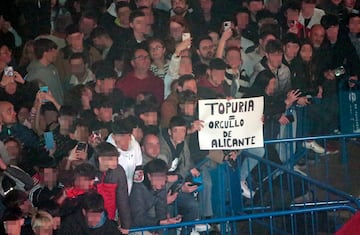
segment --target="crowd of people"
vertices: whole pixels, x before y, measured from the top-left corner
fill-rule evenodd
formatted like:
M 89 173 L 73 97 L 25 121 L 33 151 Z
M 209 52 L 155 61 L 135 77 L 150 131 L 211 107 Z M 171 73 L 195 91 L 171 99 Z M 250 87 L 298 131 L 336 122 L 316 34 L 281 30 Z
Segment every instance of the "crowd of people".
M 197 104 L 199 99 L 234 99 L 264 96 L 263 122 L 265 139 L 330 134 L 339 133 L 339 89 L 355 89 L 360 71 L 360 23 L 359 4 L 354 0 L 302 0 L 298 1 L 262 0 L 227 1 L 205 0 L 112 0 L 31 0 L 1 1 L 0 16 L 0 204 L 0 234 L 129 234 L 129 228 L 173 224 L 213 217 L 211 171 L 225 162 L 231 167 L 240 169 L 240 192 L 246 201 L 257 193 L 248 185 L 247 179 L 258 162 L 248 156 L 264 157 L 266 148 L 247 149 L 241 152 L 200 149 L 198 134 L 205 124 L 198 116 Z M 305 141 L 302 146 L 320 154 L 330 154 L 338 152 L 336 147 L 329 145 L 323 146 L 314 141 Z M 286 164 L 290 155 L 284 144 L 277 144 L 275 148 L 280 161 Z M 309 124 L 306 131 L 298 125 L 305 122 Z

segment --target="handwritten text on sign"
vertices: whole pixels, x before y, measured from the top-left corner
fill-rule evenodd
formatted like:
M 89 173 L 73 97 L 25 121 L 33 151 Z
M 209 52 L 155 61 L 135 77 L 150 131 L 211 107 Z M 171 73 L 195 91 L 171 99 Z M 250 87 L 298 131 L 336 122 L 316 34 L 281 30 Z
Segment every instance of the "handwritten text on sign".
M 263 125 L 262 121 L 263 109 L 263 97 L 254 97 L 256 98 L 236 99 L 228 100 L 224 99 L 208 100 L 199 100 L 199 119 L 204 121 L 204 128 L 199 133 L 199 137 L 200 149 L 204 150 L 217 149 L 224 149 L 228 150 L 233 149 L 242 149 L 259 147 L 263 147 Z

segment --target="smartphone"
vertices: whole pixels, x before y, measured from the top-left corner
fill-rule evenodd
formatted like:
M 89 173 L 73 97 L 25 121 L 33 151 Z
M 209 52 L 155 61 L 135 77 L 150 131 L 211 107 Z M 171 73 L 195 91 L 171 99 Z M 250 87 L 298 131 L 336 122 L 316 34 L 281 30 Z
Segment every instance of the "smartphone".
M 48 87 L 46 86 L 41 86 L 40 88 L 39 86 L 39 91 L 42 92 L 43 92 L 47 93 L 48 91 Z
M 223 26 L 225 32 L 226 30 L 231 28 L 231 21 L 227 21 L 223 22 Z
M 80 141 L 77 145 L 76 150 L 77 152 L 81 152 L 81 151 L 85 152 L 87 148 L 87 143 L 81 142 Z
M 45 144 L 46 149 L 49 150 L 54 149 L 55 145 L 54 137 L 52 132 L 50 131 L 48 132 L 44 132 L 44 136 Z
M 190 38 L 191 38 L 191 34 L 189 33 L 183 33 L 182 36 L 182 41 L 184 41 Z
M 7 76 L 13 77 L 14 75 L 14 71 L 12 66 L 6 66 L 4 69 L 4 75 Z
M 290 115 L 286 115 L 287 120 L 288 119 L 290 123 L 294 122 L 294 117 L 291 113 Z
M 196 186 L 194 185 L 199 186 L 200 186 L 203 184 L 199 182 L 193 182 L 187 185 L 192 186 Z
M 175 182 L 170 188 L 169 191 L 171 191 L 171 195 L 172 194 L 180 192 L 181 188 L 182 188 L 183 184 L 178 181 L 179 182 Z

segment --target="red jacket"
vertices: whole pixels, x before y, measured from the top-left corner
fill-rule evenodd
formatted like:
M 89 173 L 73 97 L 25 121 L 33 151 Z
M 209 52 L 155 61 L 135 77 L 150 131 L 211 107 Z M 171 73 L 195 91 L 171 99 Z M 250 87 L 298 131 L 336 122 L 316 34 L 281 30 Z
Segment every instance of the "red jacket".
M 144 79 L 140 79 L 135 76 L 133 71 L 131 72 L 121 79 L 116 83 L 116 88 L 122 91 L 126 97 L 136 98 L 136 96 L 142 92 L 151 92 L 156 98 L 159 104 L 160 102 L 161 104 L 164 98 L 164 84 L 163 80 L 158 77 L 157 77 L 150 71 L 149 70 L 148 75 L 149 76 Z

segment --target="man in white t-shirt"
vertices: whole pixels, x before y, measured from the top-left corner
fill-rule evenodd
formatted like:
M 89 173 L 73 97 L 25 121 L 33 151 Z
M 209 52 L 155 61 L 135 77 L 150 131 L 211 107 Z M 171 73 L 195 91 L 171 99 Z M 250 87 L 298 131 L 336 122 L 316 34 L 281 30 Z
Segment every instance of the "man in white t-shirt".
M 128 186 L 128 190 L 129 194 L 130 194 L 133 183 L 135 170 L 137 166 L 142 166 L 142 154 L 141 149 L 139 144 L 131 133 L 132 132 L 132 128 L 126 124 L 123 120 L 113 121 L 112 128 L 112 132 L 108 137 L 107 141 L 116 147 L 120 154 L 118 161 L 120 165 L 124 168 L 126 174 Z

